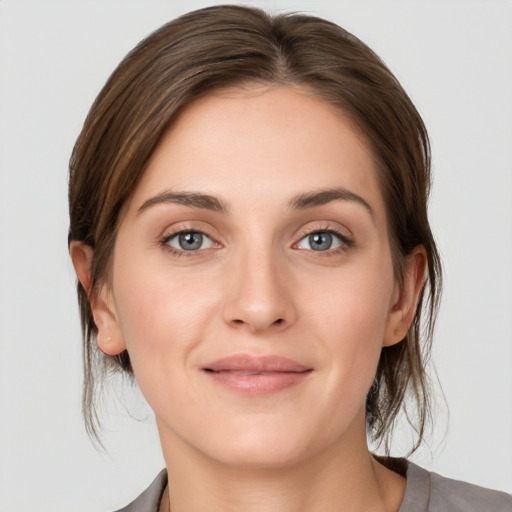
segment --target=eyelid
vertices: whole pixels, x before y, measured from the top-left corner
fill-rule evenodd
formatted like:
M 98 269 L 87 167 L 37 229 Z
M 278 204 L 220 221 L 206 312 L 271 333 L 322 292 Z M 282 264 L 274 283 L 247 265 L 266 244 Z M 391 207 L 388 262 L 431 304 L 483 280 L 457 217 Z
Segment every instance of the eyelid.
M 218 241 L 219 237 L 216 230 L 208 223 L 200 220 L 183 220 L 170 224 L 163 228 L 157 236 L 157 241 L 160 242 L 166 238 L 171 238 L 171 237 L 181 233 L 199 233 L 208 237 L 215 241 Z
M 320 254 L 331 254 L 340 251 L 346 251 L 354 246 L 354 240 L 351 234 L 344 232 L 338 227 L 328 223 L 324 223 L 323 225 L 310 226 L 300 230 L 297 236 L 298 240 L 293 244 L 292 248 L 310 251 Z M 337 247 L 328 249 L 324 251 L 315 251 L 312 249 L 297 247 L 303 240 L 312 235 L 318 233 L 328 233 L 334 236 L 340 243 Z
M 166 242 L 164 242 L 177 250 L 182 250 L 186 252 L 196 252 L 210 248 L 213 246 L 214 242 L 212 238 L 206 234 L 198 231 L 186 231 L 182 232 L 177 232 L 170 236 L 166 237 Z M 178 240 L 178 246 L 180 242 L 180 236 L 190 234 L 200 235 L 202 239 L 201 242 L 202 246 L 206 238 L 207 240 L 208 247 L 199 247 L 201 248 L 187 250 L 180 247 L 177 247 L 172 243 L 175 239 Z
M 316 252 L 326 252 L 334 250 L 338 248 L 344 244 L 344 242 L 338 234 L 331 231 L 320 231 L 318 232 L 314 232 L 301 238 L 296 244 L 298 249 L 315 250 L 311 247 L 302 247 L 301 244 L 306 243 L 310 244 L 310 238 L 317 234 L 328 234 L 332 237 L 334 246 L 330 247 L 324 251 L 319 250 Z
M 217 238 L 208 232 L 210 230 L 197 227 L 187 223 L 174 227 L 167 228 L 162 235 L 158 237 L 157 242 L 160 246 L 175 256 L 197 256 L 211 249 L 217 249 L 223 246 L 221 243 L 217 241 Z M 197 249 L 187 250 L 172 246 L 169 242 L 174 238 L 182 234 L 186 234 L 188 233 L 197 233 L 211 240 L 211 244 L 209 247 Z
M 353 236 L 351 232 L 348 228 L 340 226 L 336 223 L 329 221 L 325 220 L 321 221 L 311 222 L 307 223 L 306 225 L 297 230 L 295 237 L 297 239 L 301 239 L 312 234 L 320 232 L 327 232 L 332 233 L 340 237 L 341 239 L 349 241 L 353 240 Z
M 310 223 L 299 230 L 294 238 L 296 241 L 292 244 L 291 248 L 327 255 L 346 251 L 354 246 L 354 239 L 348 228 L 343 229 L 324 220 L 322 224 L 314 224 Z M 205 252 L 209 249 L 218 249 L 223 247 L 223 243 L 218 241 L 219 237 L 211 234 L 209 229 L 197 226 L 195 222 L 179 224 L 177 226 L 167 228 L 157 240 L 158 245 L 162 246 L 170 252 L 179 253 L 178 255 L 192 256 Z M 181 234 L 187 233 L 198 233 L 211 240 L 211 246 L 204 248 L 187 250 L 172 246 L 168 243 L 171 239 Z M 297 246 L 306 238 L 317 233 L 328 233 L 335 237 L 339 244 L 336 247 L 318 251 Z

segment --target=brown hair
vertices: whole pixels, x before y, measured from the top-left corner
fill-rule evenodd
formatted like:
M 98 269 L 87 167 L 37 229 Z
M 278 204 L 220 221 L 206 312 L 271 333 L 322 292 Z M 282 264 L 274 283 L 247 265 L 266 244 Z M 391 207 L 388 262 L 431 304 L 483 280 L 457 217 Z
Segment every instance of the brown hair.
M 130 52 L 113 73 L 92 106 L 71 157 L 69 187 L 70 221 L 70 239 L 81 241 L 95 250 L 91 266 L 91 290 L 85 290 L 78 282 L 78 293 L 84 345 L 84 367 L 83 410 L 89 434 L 97 435 L 96 387 L 108 370 L 120 369 L 133 374 L 127 351 L 112 357 L 100 353 L 95 342 L 96 330 L 88 297 L 106 277 L 116 237 L 119 214 L 126 201 L 133 193 L 162 134 L 184 106 L 217 88 L 257 82 L 264 84 L 295 84 L 306 86 L 321 98 L 347 113 L 367 137 L 378 165 L 378 176 L 387 208 L 391 245 L 396 276 L 402 280 L 405 256 L 417 245 L 424 245 L 428 262 L 428 273 L 412 325 L 405 339 L 396 345 L 383 348 L 376 376 L 367 398 L 367 426 L 372 438 L 389 446 L 390 435 L 402 407 L 418 435 L 412 451 L 421 443 L 430 412 L 427 376 L 425 372 L 440 294 L 441 272 L 440 261 L 427 218 L 427 201 L 430 184 L 430 150 L 428 136 L 420 115 L 396 79 L 376 54 L 357 38 L 335 24 L 315 17 L 298 14 L 270 15 L 259 9 L 237 6 L 215 6 L 191 12 L 161 27 Z M 415 411 L 410 411 L 409 394 Z

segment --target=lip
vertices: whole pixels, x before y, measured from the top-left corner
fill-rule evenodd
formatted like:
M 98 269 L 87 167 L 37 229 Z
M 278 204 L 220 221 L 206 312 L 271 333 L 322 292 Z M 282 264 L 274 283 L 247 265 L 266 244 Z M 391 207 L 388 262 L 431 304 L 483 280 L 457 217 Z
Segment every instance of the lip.
M 253 356 L 249 354 L 236 354 L 211 362 L 201 369 L 212 381 L 232 391 L 248 395 L 268 395 L 299 384 L 311 374 L 313 369 L 291 359 L 280 356 Z

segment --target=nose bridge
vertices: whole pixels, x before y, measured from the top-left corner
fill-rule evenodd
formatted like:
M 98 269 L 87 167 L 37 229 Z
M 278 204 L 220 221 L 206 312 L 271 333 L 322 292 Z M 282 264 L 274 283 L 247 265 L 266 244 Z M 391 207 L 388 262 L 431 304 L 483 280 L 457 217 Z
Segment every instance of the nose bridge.
M 265 243 L 246 240 L 245 244 L 239 246 L 235 252 L 230 281 L 229 292 L 225 307 L 225 320 L 232 325 L 245 326 L 251 331 L 261 331 L 271 327 L 283 326 L 289 324 L 293 321 L 293 306 L 290 300 L 285 275 L 283 257 L 271 241 L 266 241 Z

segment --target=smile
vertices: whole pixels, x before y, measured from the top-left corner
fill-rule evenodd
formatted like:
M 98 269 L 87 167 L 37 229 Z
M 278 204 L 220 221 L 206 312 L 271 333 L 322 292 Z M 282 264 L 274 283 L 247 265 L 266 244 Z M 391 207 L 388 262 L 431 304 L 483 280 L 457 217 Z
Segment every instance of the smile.
M 299 384 L 311 374 L 313 369 L 287 358 L 276 356 L 253 356 L 246 354 L 238 354 L 215 361 L 203 368 L 204 372 L 213 382 L 222 386 L 228 390 L 247 395 L 269 395 Z

